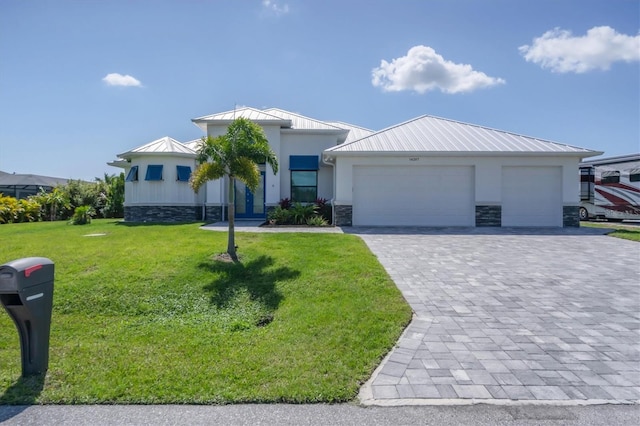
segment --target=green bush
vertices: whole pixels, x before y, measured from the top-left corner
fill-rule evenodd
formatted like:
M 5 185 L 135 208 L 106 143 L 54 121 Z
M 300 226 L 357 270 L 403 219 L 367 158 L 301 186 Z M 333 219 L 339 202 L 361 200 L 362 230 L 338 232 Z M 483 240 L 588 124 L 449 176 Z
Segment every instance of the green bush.
M 292 223 L 292 216 L 291 211 L 281 207 L 282 206 L 276 206 L 276 208 L 270 211 L 268 215 L 268 221 L 275 221 L 276 224 L 283 225 Z
M 309 226 L 326 226 L 329 224 L 328 223 L 324 217 L 315 215 L 307 219 L 306 224 Z
M 74 213 L 70 221 L 71 224 L 76 225 L 83 225 L 91 223 L 91 217 L 93 213 L 91 206 L 84 205 L 86 206 L 80 206 L 75 208 Z
M 39 221 L 41 218 L 40 214 L 41 206 L 39 202 L 34 198 L 16 200 L 18 199 L 0 194 L 0 224 L 7 223 L 32 222 Z
M 306 224 L 308 219 L 315 215 L 317 207 L 315 204 L 303 204 L 299 202 L 295 202 L 289 211 L 290 211 L 293 218 L 293 222 L 296 224 Z

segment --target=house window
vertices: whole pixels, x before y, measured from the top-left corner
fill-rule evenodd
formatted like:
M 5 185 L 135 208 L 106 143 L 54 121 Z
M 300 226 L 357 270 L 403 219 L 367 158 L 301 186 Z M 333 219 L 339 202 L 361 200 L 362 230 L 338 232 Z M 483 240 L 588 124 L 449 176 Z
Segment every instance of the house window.
M 602 173 L 601 179 L 601 183 L 604 184 L 608 184 L 619 183 L 620 181 L 620 172 L 618 171 L 607 171 Z
M 291 171 L 291 199 L 295 202 L 308 202 L 310 203 L 315 201 L 317 197 L 317 171 Z
M 162 180 L 162 174 L 163 166 L 161 165 L 148 165 L 146 173 L 145 180 L 150 181 L 157 181 Z
M 138 181 L 138 166 L 133 166 L 130 170 L 126 177 L 125 181 L 129 182 Z
M 318 156 L 304 156 L 300 155 L 296 156 L 292 155 L 289 159 L 289 168 L 291 172 L 291 200 L 295 202 L 307 202 L 311 203 L 315 201 L 317 197 L 317 181 L 319 158 Z
M 181 181 L 188 182 L 191 174 L 191 167 L 187 166 L 179 166 L 178 164 L 177 169 L 177 181 Z
M 633 169 L 629 171 L 629 181 L 632 182 L 640 182 L 640 169 Z

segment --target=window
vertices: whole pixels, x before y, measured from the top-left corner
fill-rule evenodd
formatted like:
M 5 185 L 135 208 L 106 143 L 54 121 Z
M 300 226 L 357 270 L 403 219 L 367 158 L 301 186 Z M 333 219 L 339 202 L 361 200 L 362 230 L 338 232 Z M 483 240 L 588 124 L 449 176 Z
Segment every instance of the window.
M 187 166 L 179 166 L 178 164 L 177 169 L 177 181 L 181 181 L 188 182 L 191 174 L 191 167 Z
M 640 169 L 636 169 L 631 169 L 629 172 L 629 181 L 632 182 L 640 182 Z
M 317 171 L 291 171 L 291 199 L 295 202 L 314 202 L 317 197 Z
M 161 165 L 148 165 L 147 168 L 145 180 L 150 181 L 157 181 L 162 180 L 162 174 L 163 166 Z
M 311 203 L 315 201 L 317 197 L 317 192 L 318 156 L 295 156 L 293 155 L 289 157 L 289 168 L 291 171 L 291 200 L 295 202 L 307 202 Z
M 606 184 L 619 183 L 620 181 L 620 172 L 618 171 L 604 171 L 606 172 L 602 172 L 601 181 L 602 184 Z
M 138 166 L 133 166 L 130 170 L 126 177 L 125 181 L 129 182 L 138 181 Z

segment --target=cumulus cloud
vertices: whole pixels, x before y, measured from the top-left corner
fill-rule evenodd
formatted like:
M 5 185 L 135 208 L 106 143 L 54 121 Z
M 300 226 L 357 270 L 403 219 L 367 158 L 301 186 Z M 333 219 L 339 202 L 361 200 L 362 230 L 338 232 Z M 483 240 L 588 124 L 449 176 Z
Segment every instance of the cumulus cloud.
M 270 14 L 274 15 L 279 16 L 289 13 L 289 6 L 286 4 L 281 4 L 273 0 L 262 0 L 263 10 Z
M 109 86 L 126 86 L 141 87 L 142 83 L 138 80 L 132 76 L 128 75 L 124 75 L 117 73 L 110 73 L 105 76 L 102 80 Z
M 554 72 L 563 73 L 573 72 L 582 73 L 596 69 L 608 70 L 612 63 L 619 61 L 625 62 L 640 61 L 640 35 L 632 36 L 621 34 L 608 26 L 592 27 L 584 36 L 573 36 L 571 32 L 557 28 L 546 32 L 540 37 L 534 39 L 532 45 L 523 45 L 518 49 L 527 61 L 538 64 L 543 68 L 547 68 Z
M 383 91 L 399 91 L 412 90 L 421 94 L 431 90 L 438 89 L 445 93 L 451 94 L 469 92 L 478 89 L 505 83 L 505 79 L 489 77 L 485 73 L 473 70 L 472 66 L 467 64 L 459 64 L 446 60 L 431 47 L 419 45 L 410 48 L 406 56 L 393 59 L 389 62 L 382 60 L 380 66 L 372 70 L 372 84 L 377 87 L 381 87 Z

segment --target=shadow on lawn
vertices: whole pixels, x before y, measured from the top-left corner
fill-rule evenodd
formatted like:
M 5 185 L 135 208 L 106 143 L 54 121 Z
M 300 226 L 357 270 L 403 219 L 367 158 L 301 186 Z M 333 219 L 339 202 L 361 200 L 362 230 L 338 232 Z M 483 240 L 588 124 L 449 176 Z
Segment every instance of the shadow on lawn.
M 250 299 L 258 303 L 271 312 L 275 311 L 284 297 L 276 288 L 276 283 L 296 278 L 301 272 L 284 266 L 274 269 L 269 269 L 274 263 L 273 257 L 261 256 L 247 263 L 239 262 L 224 262 L 202 263 L 198 266 L 220 275 L 218 278 L 203 288 L 212 293 L 211 301 L 219 308 L 224 308 L 233 303 L 238 292 L 244 289 L 248 292 Z
M 15 383 L 5 389 L 3 393 L 0 396 L 0 405 L 31 405 L 36 403 L 38 397 L 41 393 L 44 387 L 45 375 L 43 374 L 24 377 L 21 376 Z M 6 413 L 10 417 L 20 413 L 18 412 L 14 413 Z M 1 415 L 0 415 L 0 422 L 8 419 Z

